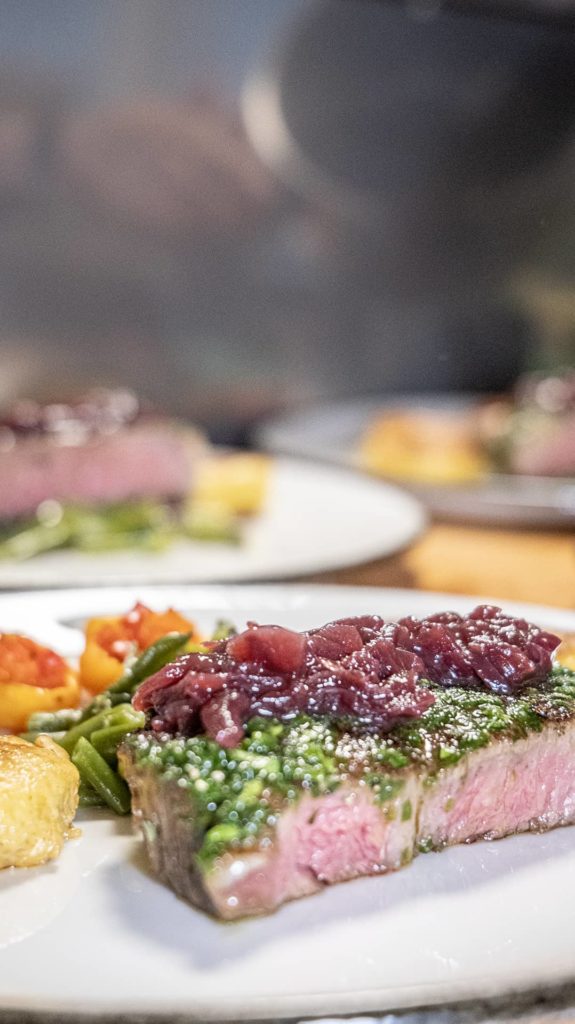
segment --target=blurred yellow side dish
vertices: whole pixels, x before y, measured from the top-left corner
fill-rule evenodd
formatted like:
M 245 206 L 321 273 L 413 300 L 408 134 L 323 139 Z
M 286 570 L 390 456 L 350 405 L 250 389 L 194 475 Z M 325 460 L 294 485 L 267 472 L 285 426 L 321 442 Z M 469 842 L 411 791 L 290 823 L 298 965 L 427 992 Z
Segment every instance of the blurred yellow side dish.
M 462 483 L 480 478 L 489 468 L 489 462 L 480 447 L 476 433 L 474 420 L 468 415 L 449 415 L 431 410 L 410 411 L 394 410 L 379 415 L 369 423 L 360 441 L 359 458 L 362 467 L 373 473 L 427 484 Z
M 32 867 L 58 857 L 66 839 L 73 834 L 72 822 L 78 805 L 79 773 L 64 750 L 46 736 L 39 736 L 33 744 L 14 736 L 0 736 L 0 869 L 10 867 Z
M 255 515 L 261 511 L 266 497 L 272 461 L 269 457 L 259 453 L 238 452 L 231 454 L 227 454 L 205 460 L 198 468 L 193 495 L 193 501 L 200 505 L 220 505 L 239 515 Z

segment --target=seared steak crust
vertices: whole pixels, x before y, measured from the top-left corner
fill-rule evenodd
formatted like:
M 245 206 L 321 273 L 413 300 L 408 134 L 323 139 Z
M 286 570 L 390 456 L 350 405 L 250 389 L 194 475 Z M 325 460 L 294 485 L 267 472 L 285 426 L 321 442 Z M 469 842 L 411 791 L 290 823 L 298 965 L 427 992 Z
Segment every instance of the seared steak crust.
M 129 756 L 124 755 L 124 764 L 130 779 L 134 814 L 142 829 L 151 866 L 158 876 L 168 882 L 178 894 L 207 913 L 217 915 L 217 909 L 211 898 L 209 889 L 204 883 L 204 874 L 198 863 L 197 859 L 203 840 L 203 833 L 190 811 L 189 795 L 176 785 L 163 785 L 161 799 L 158 787 L 158 778 L 151 771 L 129 771 Z

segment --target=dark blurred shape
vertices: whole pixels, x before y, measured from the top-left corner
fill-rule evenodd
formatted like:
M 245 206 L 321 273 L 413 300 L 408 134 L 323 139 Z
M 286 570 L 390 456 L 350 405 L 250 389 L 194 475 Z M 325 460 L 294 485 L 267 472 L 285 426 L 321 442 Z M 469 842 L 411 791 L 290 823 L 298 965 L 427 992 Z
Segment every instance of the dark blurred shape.
M 439 10 L 465 15 L 477 15 L 528 22 L 557 25 L 567 28 L 575 27 L 575 3 L 571 0 L 438 0 L 397 0 L 417 12 L 419 17 L 424 18 L 433 17 Z
M 86 197 L 97 201 L 110 212 L 144 229 L 172 232 L 183 239 L 213 232 L 222 235 L 256 223 L 269 211 L 274 199 L 274 180 L 246 141 L 239 120 L 228 107 L 209 94 L 196 93 L 190 100 L 170 100 L 155 96 L 118 106 L 113 105 L 72 119 L 65 127 L 58 142 L 58 155 L 65 178 Z

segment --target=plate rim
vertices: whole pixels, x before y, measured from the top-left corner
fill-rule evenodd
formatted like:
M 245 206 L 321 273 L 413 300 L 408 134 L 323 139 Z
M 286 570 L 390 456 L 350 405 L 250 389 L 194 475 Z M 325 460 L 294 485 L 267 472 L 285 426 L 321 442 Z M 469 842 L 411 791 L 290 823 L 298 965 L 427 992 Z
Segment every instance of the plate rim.
M 224 607 L 227 601 L 242 603 L 272 600 L 281 605 L 285 596 L 310 606 L 323 596 L 326 600 L 353 599 L 367 595 L 369 600 L 397 599 L 401 603 L 414 598 L 419 601 L 427 598 L 432 605 L 457 606 L 463 607 L 470 603 L 502 606 L 516 614 L 532 615 L 548 621 L 556 620 L 558 629 L 575 630 L 575 611 L 561 606 L 501 599 L 488 594 L 469 594 L 404 587 L 292 581 L 278 582 L 263 581 L 240 583 L 154 583 L 94 586 L 32 588 L 15 591 L 0 591 L 0 616 L 5 608 L 24 611 L 30 602 L 35 613 L 37 606 L 49 602 L 54 610 L 69 602 L 77 609 L 86 605 L 89 610 L 92 600 L 98 605 L 112 596 L 114 604 L 140 595 L 144 599 L 152 598 L 156 595 L 169 601 L 192 597 L 192 602 L 200 602 L 189 611 L 211 610 L 222 603 L 222 611 L 234 610 Z M 286 603 L 286 611 L 291 607 Z
M 499 995 L 489 973 L 471 983 L 456 983 L 451 986 L 443 982 L 430 982 L 412 986 L 398 986 L 390 991 L 395 994 L 389 1002 L 377 997 L 378 988 L 370 988 L 354 994 L 336 995 L 341 1005 L 329 1002 L 330 992 L 324 992 L 296 997 L 290 996 L 281 998 L 286 1007 L 280 1007 L 279 1001 L 274 1004 L 282 1013 L 270 1012 L 269 998 L 264 996 L 252 1001 L 244 1011 L 230 1000 L 224 1014 L 211 1012 L 208 1005 L 189 1006 L 177 1001 L 168 1008 L 130 1009 L 129 1002 L 118 1004 L 115 1009 L 86 1011 L 80 1001 L 65 1004 L 54 1000 L 40 1006 L 21 1003 L 18 999 L 0 1006 L 0 1024 L 14 1020 L 14 1024 L 26 1024 L 20 1015 L 25 1012 L 27 1021 L 45 1021 L 48 1014 L 67 1024 L 75 1020 L 90 1022 L 97 1020 L 130 1024 L 174 1021 L 178 1024 L 183 1021 L 231 1024 L 238 1022 L 267 1022 L 271 1024 L 286 1024 L 343 1015 L 378 1014 L 382 1017 L 407 1011 L 436 1012 L 440 1009 L 463 1009 L 478 1002 L 490 1004 L 505 1004 L 516 998 L 539 1000 L 543 996 L 571 988 L 575 1000 L 575 971 L 567 967 L 548 983 L 532 980 L 526 983 L 517 981 Z

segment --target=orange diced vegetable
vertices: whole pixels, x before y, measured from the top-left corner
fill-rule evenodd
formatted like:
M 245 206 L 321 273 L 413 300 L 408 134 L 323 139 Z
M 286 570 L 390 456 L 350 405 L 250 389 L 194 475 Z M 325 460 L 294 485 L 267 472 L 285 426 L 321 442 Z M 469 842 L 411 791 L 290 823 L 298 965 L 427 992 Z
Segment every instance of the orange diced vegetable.
M 137 656 L 160 638 L 170 633 L 186 633 L 192 631 L 194 641 L 200 639 L 193 624 L 174 609 L 169 609 L 164 612 L 155 612 L 138 602 L 133 609 L 123 616 L 90 619 L 86 626 L 86 647 L 80 659 L 80 679 L 83 686 L 92 693 L 100 693 L 119 678 L 123 671 L 126 660 L 132 655 Z
M 51 711 L 67 707 L 76 707 L 79 701 L 80 690 L 76 674 L 62 657 L 50 649 L 39 644 L 27 637 L 16 634 L 2 633 L 0 637 L 0 728 L 16 731 L 24 730 L 30 715 L 37 711 Z

